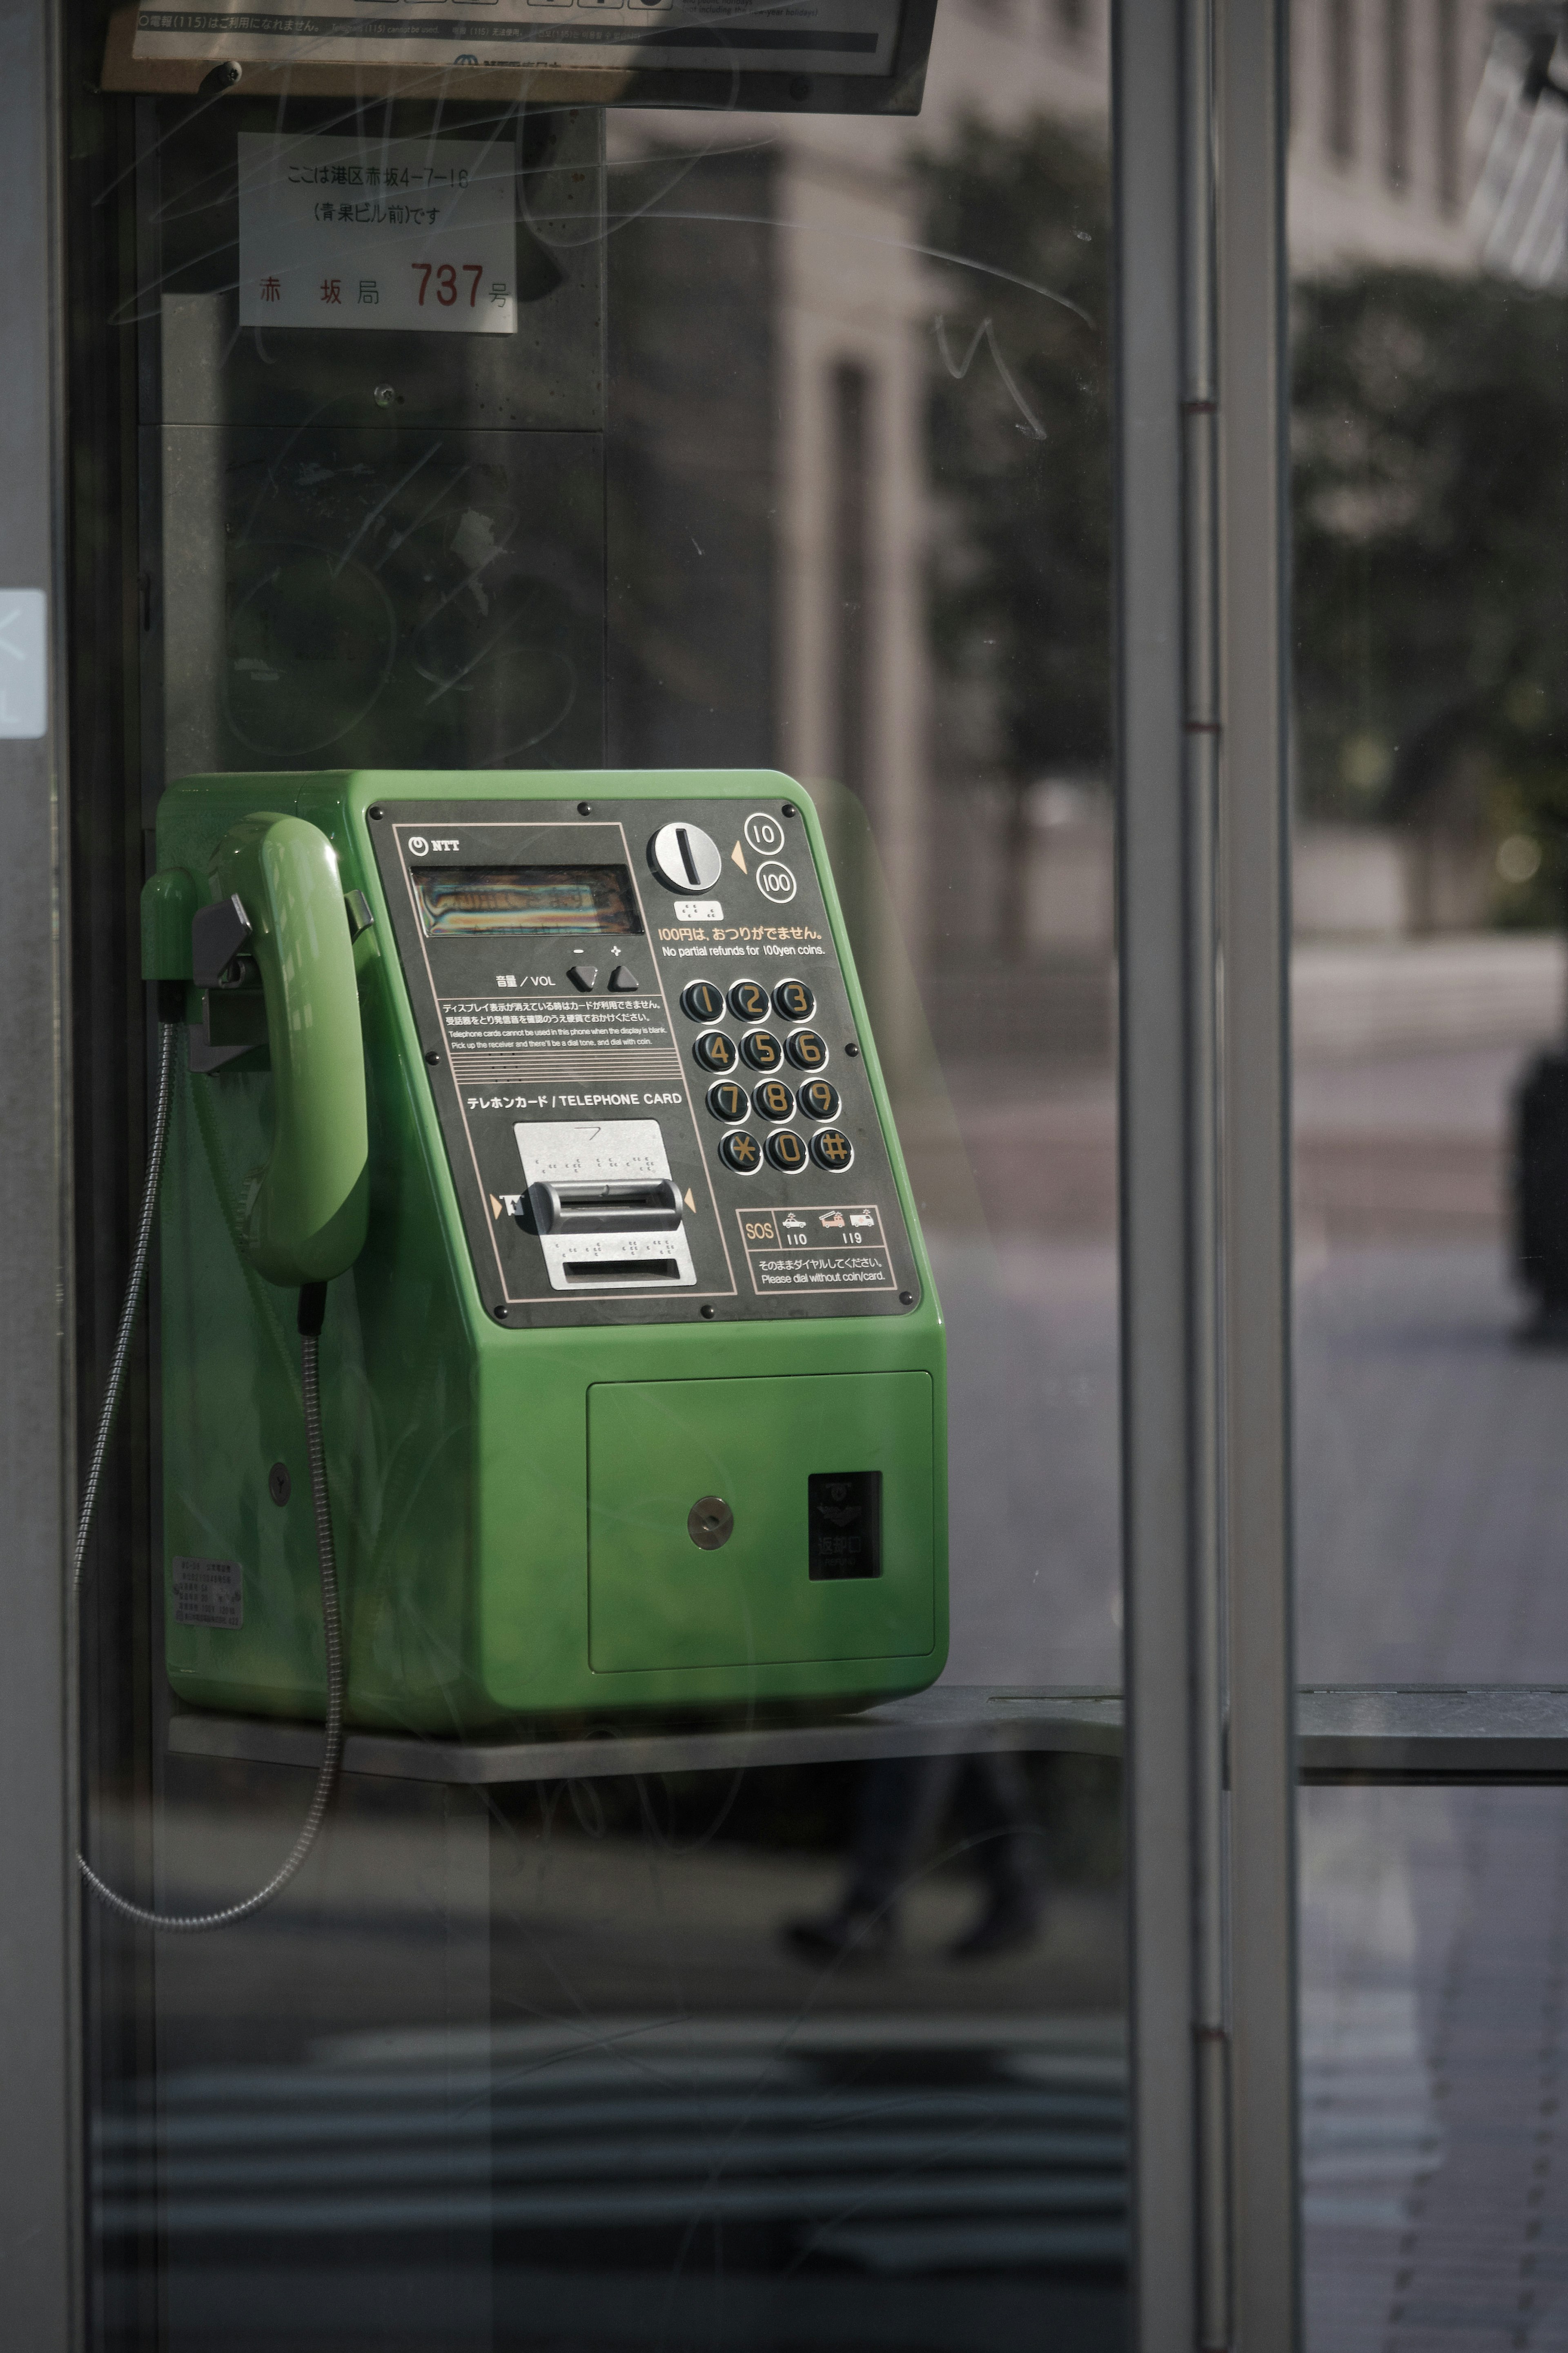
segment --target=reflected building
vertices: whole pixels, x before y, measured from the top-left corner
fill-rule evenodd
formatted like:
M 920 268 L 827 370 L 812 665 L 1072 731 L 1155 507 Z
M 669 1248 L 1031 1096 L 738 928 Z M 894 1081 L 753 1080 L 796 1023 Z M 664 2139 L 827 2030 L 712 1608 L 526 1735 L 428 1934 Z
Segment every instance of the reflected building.
M 1044 116 L 1097 144 L 1109 140 L 1110 0 L 943 0 L 919 119 L 722 117 L 611 112 L 611 645 L 610 759 L 759 761 L 846 788 L 868 818 L 878 875 L 864 874 L 857 923 L 888 1050 L 911 1070 L 921 1059 L 917 1022 L 900 1028 L 908 956 L 941 1046 L 957 1053 L 1102 1059 L 1110 1039 L 1113 846 L 1106 758 L 1024 782 L 1000 775 L 994 720 L 933 662 L 926 597 L 931 549 L 953 521 L 931 472 L 926 419 L 937 317 L 952 302 L 952 275 L 924 253 L 912 159 L 942 152 L 969 117 L 1005 132 Z M 1291 196 L 1296 267 L 1315 273 L 1377 260 L 1461 271 L 1474 267 L 1466 129 L 1493 36 L 1486 0 L 1303 0 L 1292 12 Z

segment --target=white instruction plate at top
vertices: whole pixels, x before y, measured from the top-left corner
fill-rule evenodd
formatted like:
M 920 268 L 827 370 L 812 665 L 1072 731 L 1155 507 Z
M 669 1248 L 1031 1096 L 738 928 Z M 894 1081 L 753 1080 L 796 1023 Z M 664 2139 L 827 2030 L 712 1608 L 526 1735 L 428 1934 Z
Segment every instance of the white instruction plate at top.
M 238 135 L 239 314 L 241 327 L 382 330 L 498 334 L 516 332 L 516 149 L 511 140 L 408 139 L 377 141 L 348 136 L 284 136 L 244 132 Z
M 135 58 L 310 65 L 343 62 L 473 68 L 568 66 L 612 69 L 721 69 L 886 76 L 892 69 L 901 0 L 353 0 L 353 5 L 303 0 L 217 0 L 217 5 L 167 7 L 142 0 L 133 45 Z

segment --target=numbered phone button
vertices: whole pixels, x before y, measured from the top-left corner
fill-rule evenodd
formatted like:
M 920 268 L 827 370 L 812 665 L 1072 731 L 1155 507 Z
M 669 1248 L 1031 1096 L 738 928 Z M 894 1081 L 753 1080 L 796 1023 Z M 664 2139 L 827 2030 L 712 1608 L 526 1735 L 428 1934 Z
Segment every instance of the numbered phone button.
M 783 1054 L 778 1039 L 768 1030 L 753 1030 L 742 1039 L 742 1051 L 746 1060 L 755 1070 L 764 1072 L 776 1071 L 782 1065 Z
M 721 1018 L 724 1011 L 723 993 L 711 982 L 700 980 L 689 983 L 682 992 L 680 1000 L 682 1010 L 694 1021 L 712 1022 Z
M 718 1082 L 708 1090 L 706 1098 L 707 1107 L 712 1116 L 727 1123 L 737 1123 L 746 1118 L 749 1108 L 749 1099 L 745 1089 L 731 1081 Z
M 714 1072 L 728 1072 L 735 1068 L 738 1058 L 735 1043 L 724 1032 L 710 1031 L 703 1034 L 695 1040 L 693 1050 L 696 1060 L 703 1069 Z
M 773 993 L 773 1007 L 780 1018 L 792 1022 L 800 1022 L 809 1020 L 815 1009 L 815 994 L 805 982 L 797 978 L 790 978 L 776 984 Z
M 806 1082 L 800 1087 L 798 1100 L 802 1109 L 814 1120 L 827 1120 L 837 1117 L 840 1108 L 840 1099 L 835 1085 L 825 1080 L 818 1079 Z
M 767 1138 L 766 1148 L 768 1159 L 778 1169 L 791 1175 L 799 1173 L 807 1165 L 807 1152 L 802 1138 L 792 1130 L 782 1130 L 772 1134 Z
M 794 1031 L 786 1040 L 786 1049 L 790 1060 L 802 1070 L 816 1071 L 824 1068 L 828 1059 L 828 1047 L 821 1035 L 814 1029 L 805 1029 Z
M 849 1168 L 854 1159 L 854 1150 L 850 1138 L 839 1128 L 825 1128 L 815 1134 L 810 1140 L 810 1155 L 819 1166 L 832 1173 L 842 1173 Z
M 757 981 L 746 979 L 735 982 L 729 990 L 729 1005 L 733 1017 L 739 1021 L 754 1023 L 765 1020 L 770 1009 L 768 992 Z
M 726 1134 L 719 1143 L 718 1152 L 721 1161 L 732 1171 L 744 1175 L 754 1173 L 762 1165 L 762 1152 L 756 1137 L 742 1129 Z
M 793 1092 L 788 1086 L 776 1080 L 769 1080 L 755 1088 L 752 1097 L 753 1107 L 761 1116 L 772 1122 L 784 1122 L 792 1115 L 795 1107 Z

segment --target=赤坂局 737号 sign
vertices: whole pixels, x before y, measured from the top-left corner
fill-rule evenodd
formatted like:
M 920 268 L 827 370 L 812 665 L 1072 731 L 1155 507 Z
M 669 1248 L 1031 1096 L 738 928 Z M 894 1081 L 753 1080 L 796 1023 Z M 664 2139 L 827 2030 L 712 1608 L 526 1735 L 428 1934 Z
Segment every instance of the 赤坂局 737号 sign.
M 498 334 L 516 332 L 516 150 L 510 140 L 395 139 L 241 133 L 238 138 L 239 313 L 241 327 L 368 329 Z

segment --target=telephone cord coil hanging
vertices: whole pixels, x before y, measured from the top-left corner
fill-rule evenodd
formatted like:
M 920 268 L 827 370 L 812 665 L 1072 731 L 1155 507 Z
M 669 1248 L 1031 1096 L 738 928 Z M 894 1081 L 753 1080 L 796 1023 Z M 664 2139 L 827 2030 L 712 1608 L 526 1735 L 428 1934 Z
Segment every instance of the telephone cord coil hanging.
M 305 1432 L 319 1561 L 326 1670 L 326 1714 L 322 1760 L 310 1806 L 294 1846 L 279 1871 L 259 1891 L 234 1905 L 206 1914 L 164 1915 L 138 1905 L 104 1883 L 79 1852 L 76 1860 L 82 1880 L 101 1903 L 131 1923 L 168 1933 L 197 1933 L 226 1926 L 252 1915 L 274 1899 L 297 1874 L 316 1840 L 331 1798 L 341 1764 L 344 1690 L 341 1616 L 321 1430 L 317 1355 L 326 1285 L 311 1284 L 300 1292 L 300 1315 Z M 165 1020 L 163 1026 L 155 1113 L 143 1199 L 127 1291 L 85 1488 L 74 1553 L 73 1594 L 79 1584 L 104 1461 L 144 1280 L 166 1145 L 178 1025 Z

